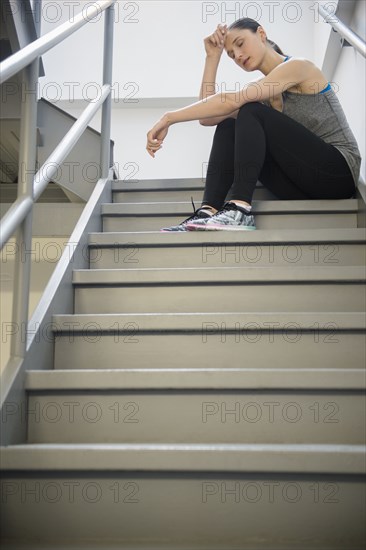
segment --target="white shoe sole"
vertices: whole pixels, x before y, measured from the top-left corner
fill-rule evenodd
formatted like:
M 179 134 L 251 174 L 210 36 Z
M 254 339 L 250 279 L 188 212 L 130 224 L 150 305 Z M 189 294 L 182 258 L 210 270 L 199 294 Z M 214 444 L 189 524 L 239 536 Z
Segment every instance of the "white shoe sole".
M 187 226 L 187 229 L 191 230 L 208 231 L 220 230 L 235 231 L 241 231 L 256 230 L 256 227 L 250 226 L 252 227 L 246 226 L 233 226 L 221 225 L 223 226 L 217 225 L 209 225 L 201 226 L 192 224 Z

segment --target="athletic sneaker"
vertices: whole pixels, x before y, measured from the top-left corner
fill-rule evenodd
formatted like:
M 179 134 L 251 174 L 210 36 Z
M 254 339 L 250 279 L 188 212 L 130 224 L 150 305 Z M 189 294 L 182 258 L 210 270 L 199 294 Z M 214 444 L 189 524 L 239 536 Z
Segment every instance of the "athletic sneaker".
M 194 208 L 194 214 L 189 217 L 179 224 L 168 227 L 163 228 L 159 231 L 165 232 L 176 231 L 174 232 L 188 231 L 187 224 L 191 222 L 199 221 L 203 223 L 213 216 L 204 211 L 205 207 L 201 207 L 195 210 L 195 205 L 192 199 L 193 210 Z
M 254 217 L 247 209 L 234 203 L 226 202 L 222 208 L 208 220 L 192 220 L 187 223 L 187 230 L 254 230 L 256 229 Z

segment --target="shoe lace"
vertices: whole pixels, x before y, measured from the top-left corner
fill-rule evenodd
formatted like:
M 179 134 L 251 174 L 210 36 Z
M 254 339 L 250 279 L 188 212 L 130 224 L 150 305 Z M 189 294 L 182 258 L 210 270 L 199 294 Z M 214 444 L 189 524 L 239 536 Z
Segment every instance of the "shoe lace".
M 189 217 L 182 222 L 182 224 L 184 224 L 193 219 L 196 218 L 199 212 L 205 208 L 203 207 L 201 207 L 196 210 L 195 205 L 193 199 L 193 197 L 191 197 L 191 201 L 194 213 Z

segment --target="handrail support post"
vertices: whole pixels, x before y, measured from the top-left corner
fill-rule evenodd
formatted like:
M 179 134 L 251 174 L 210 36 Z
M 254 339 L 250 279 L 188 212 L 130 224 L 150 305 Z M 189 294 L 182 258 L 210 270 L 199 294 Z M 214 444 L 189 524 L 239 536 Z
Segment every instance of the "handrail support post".
M 109 95 L 104 102 L 102 107 L 101 128 L 101 154 L 100 159 L 101 171 L 100 178 L 108 178 L 110 160 L 110 147 L 111 125 L 111 111 L 112 91 L 111 89 Z M 108 85 L 112 88 L 113 47 L 114 27 L 114 4 L 113 4 L 105 10 L 104 43 L 103 77 L 103 85 Z
M 33 14 L 35 26 L 36 27 L 37 37 L 39 38 L 41 34 L 41 24 L 42 4 L 42 0 L 33 0 Z
M 28 213 L 16 231 L 16 241 L 14 265 L 13 302 L 12 318 L 13 328 L 13 337 L 11 343 L 11 356 L 24 357 L 26 351 L 30 285 L 32 238 L 32 225 L 33 207 Z M 37 89 L 39 70 L 39 58 L 22 70 L 21 103 L 21 122 L 18 179 L 18 198 L 27 196 L 33 199 L 33 183 L 36 167 L 36 137 L 37 115 Z

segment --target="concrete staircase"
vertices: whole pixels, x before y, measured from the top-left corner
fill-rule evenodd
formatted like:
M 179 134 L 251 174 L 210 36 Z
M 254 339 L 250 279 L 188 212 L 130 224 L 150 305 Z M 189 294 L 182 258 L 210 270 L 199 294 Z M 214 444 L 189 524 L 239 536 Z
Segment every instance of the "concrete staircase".
M 75 548 L 204 549 L 363 549 L 365 542 L 365 348 L 365 227 L 359 227 L 359 199 L 320 201 L 279 201 L 258 183 L 252 204 L 258 231 L 161 233 L 159 228 L 180 221 L 192 213 L 191 195 L 199 207 L 204 183 L 194 180 L 114 182 L 114 203 L 102 205 L 104 233 L 89 234 L 90 270 L 74 270 L 74 315 L 58 315 L 53 318 L 55 345 L 54 370 L 27 371 L 28 411 L 21 411 L 28 426 L 27 442 L 2 448 L 4 548 Z

